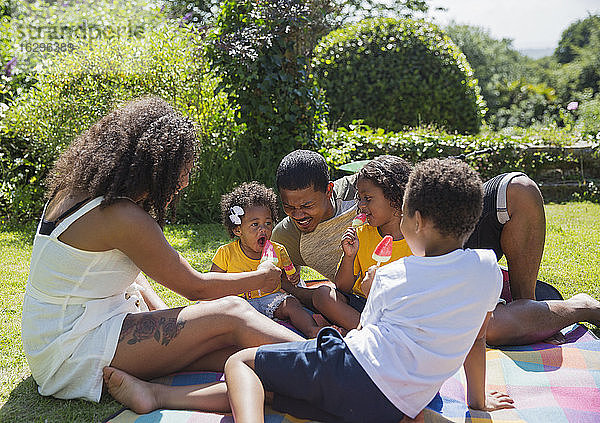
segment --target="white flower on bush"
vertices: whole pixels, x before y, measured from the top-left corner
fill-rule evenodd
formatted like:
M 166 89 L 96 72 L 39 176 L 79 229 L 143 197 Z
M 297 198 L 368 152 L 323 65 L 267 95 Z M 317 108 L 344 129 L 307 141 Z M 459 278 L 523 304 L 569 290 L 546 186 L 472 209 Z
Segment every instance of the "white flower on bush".
M 571 102 L 566 106 L 567 110 L 572 111 L 577 110 L 579 105 L 578 102 L 574 101 Z

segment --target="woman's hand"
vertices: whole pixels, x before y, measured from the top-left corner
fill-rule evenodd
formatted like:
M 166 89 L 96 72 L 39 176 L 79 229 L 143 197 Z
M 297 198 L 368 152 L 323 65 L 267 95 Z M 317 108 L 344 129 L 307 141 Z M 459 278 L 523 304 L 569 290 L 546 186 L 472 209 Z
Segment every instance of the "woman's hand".
M 356 229 L 350 226 L 345 232 L 342 237 L 341 244 L 344 255 L 349 257 L 353 259 L 358 252 L 359 248 L 359 241 L 356 233 Z
M 261 291 L 265 292 L 272 292 L 278 287 L 281 282 L 281 269 L 276 266 L 270 261 L 265 261 L 260 263 L 257 270 L 263 272 L 264 278 L 264 283 L 261 288 Z

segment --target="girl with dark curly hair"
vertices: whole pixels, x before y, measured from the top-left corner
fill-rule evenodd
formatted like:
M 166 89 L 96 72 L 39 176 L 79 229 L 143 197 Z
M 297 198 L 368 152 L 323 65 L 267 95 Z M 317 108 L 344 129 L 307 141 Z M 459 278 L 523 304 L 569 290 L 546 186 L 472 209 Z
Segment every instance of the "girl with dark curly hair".
M 102 394 L 103 378 L 118 398 L 125 371 L 145 380 L 183 370 L 222 370 L 225 360 L 239 348 L 302 338 L 258 313 L 243 300 L 231 295 L 258 289 L 270 291 L 280 284 L 282 271 L 270 263 L 263 263 L 256 271 L 237 274 L 198 273 L 173 248 L 164 237 L 161 227 L 177 193 L 186 186 L 194 157 L 195 132 L 192 123 L 160 98 L 148 97 L 127 103 L 101 119 L 76 139 L 58 159 L 48 179 L 48 201 L 35 237 L 29 278 L 23 304 L 22 335 L 25 353 L 41 394 L 64 398 L 83 398 L 98 402 Z M 141 272 L 190 300 L 222 298 L 168 310 L 153 291 Z M 212 385 L 196 393 L 200 408 L 221 409 L 229 407 L 224 385 Z M 156 389 L 155 395 L 142 399 L 156 406 L 164 399 Z
M 257 182 L 242 183 L 231 192 L 222 196 L 221 207 L 223 223 L 232 238 L 236 238 L 233 242 L 219 247 L 212 261 L 211 272 L 246 272 L 256 270 L 262 258 L 263 252 L 270 241 L 272 230 L 277 218 L 277 198 L 274 191 Z M 310 338 L 315 337 L 321 327 L 316 323 L 311 314 L 304 309 L 298 299 L 282 291 L 280 285 L 271 291 L 254 290 L 240 294 L 257 310 L 268 317 L 291 321 L 294 326 Z M 282 280 L 287 280 L 296 286 L 300 280 L 299 271 L 293 266 L 285 247 L 273 241 L 273 259 L 282 270 Z
M 349 227 L 343 235 L 341 243 L 343 254 L 335 276 L 336 289 L 326 286 L 318 287 L 313 296 L 313 304 L 327 319 L 347 330 L 356 329 L 369 292 L 362 284 L 366 271 L 377 262 L 371 257 L 374 250 L 384 236 L 389 235 L 393 237 L 392 261 L 412 254 L 400 230 L 402 203 L 404 189 L 412 167 L 405 159 L 385 154 L 369 162 L 359 172 L 357 182 L 358 209 L 361 213 L 365 213 L 368 224 L 357 227 Z

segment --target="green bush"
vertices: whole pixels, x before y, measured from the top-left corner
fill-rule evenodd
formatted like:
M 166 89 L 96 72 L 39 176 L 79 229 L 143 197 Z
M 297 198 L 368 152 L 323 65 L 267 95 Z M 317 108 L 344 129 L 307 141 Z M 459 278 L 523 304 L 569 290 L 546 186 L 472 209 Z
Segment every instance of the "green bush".
M 584 133 L 595 136 L 600 141 L 600 94 L 596 94 L 594 98 L 587 101 L 583 101 L 580 105 L 578 111 L 578 118 L 577 125 Z
M 499 81 L 487 99 L 489 107 L 487 121 L 491 127 L 498 129 L 509 127 L 528 127 L 535 124 L 559 120 L 558 106 L 555 91 L 544 83 L 538 84 L 532 84 L 522 78 L 508 83 Z
M 13 18 L 16 8 L 12 1 L 0 1 L 0 119 L 2 119 L 5 111 L 20 93 L 27 90 L 36 81 L 33 72 L 24 71 L 19 59 L 18 49 L 14 41 L 14 22 Z
M 356 119 L 361 119 L 370 126 L 396 130 L 432 123 L 451 131 L 463 133 L 477 133 L 480 127 L 483 114 L 484 102 L 470 66 L 456 45 L 436 26 L 422 21 L 383 19 L 368 19 L 331 33 L 322 39 L 315 49 L 314 74 L 320 86 L 325 90 L 332 125 L 344 126 Z
M 571 174 L 562 174 L 566 178 L 580 178 L 579 159 L 565 146 L 582 142 L 590 143 L 596 159 L 600 156 L 600 142 L 590 137 L 582 137 L 564 129 L 552 128 L 546 131 L 525 130 L 505 133 L 495 132 L 484 132 L 477 136 L 452 134 L 429 128 L 421 128 L 405 132 L 387 132 L 382 129 L 374 130 L 360 122 L 356 122 L 347 129 L 341 128 L 336 131 L 330 130 L 324 131 L 324 141 L 320 152 L 324 155 L 334 175 L 341 176 L 337 169 L 342 165 L 355 161 L 371 159 L 383 154 L 394 154 L 415 163 L 428 158 L 453 156 L 462 158 L 479 172 L 484 180 L 503 172 L 518 170 L 525 172 L 535 180 L 540 181 L 547 179 L 550 172 L 557 168 L 566 168 L 572 170 Z M 549 146 L 557 147 L 549 149 L 530 147 Z M 561 140 L 565 145 L 556 144 L 557 139 Z
M 562 64 L 571 62 L 577 59 L 583 49 L 589 47 L 590 42 L 600 31 L 600 14 L 590 15 L 586 18 L 578 21 L 570 25 L 562 34 L 557 47 L 554 53 L 555 58 Z
M 278 0 L 256 2 L 255 0 L 229 0 L 224 2 L 207 50 L 215 70 L 222 78 L 221 88 L 237 108 L 235 116 L 237 122 L 245 127 L 245 131 L 239 134 L 232 158 L 240 168 L 239 181 L 257 180 L 272 186 L 274 182 L 276 168 L 281 158 L 291 150 L 309 145 L 314 145 L 322 107 L 315 84 L 308 74 L 306 57 L 299 49 L 311 12 L 307 5 L 301 2 Z
M 235 147 L 231 142 L 240 128 L 233 122 L 233 115 L 224 95 L 214 95 L 218 80 L 211 74 L 201 53 L 202 34 L 191 32 L 186 28 L 171 27 L 164 24 L 138 38 L 99 39 L 79 46 L 73 53 L 61 55 L 40 75 L 34 90 L 27 91 L 8 111 L 0 124 L 2 183 L 0 194 L 0 208 L 3 219 L 22 220 L 36 218 L 42 206 L 42 182 L 55 158 L 71 140 L 117 105 L 132 98 L 148 94 L 160 95 L 196 122 L 200 141 L 197 165 L 190 188 L 186 191 L 180 208 L 181 216 L 189 220 L 203 221 L 210 220 L 218 215 L 218 202 L 221 192 L 221 184 L 226 184 L 229 176 L 223 170 Z

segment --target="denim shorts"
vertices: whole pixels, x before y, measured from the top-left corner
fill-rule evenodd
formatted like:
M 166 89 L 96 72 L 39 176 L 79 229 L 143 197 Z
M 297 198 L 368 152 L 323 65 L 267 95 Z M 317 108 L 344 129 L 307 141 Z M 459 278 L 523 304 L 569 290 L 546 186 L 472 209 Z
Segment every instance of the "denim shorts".
M 275 292 L 262 297 L 249 299 L 247 300 L 256 310 L 270 318 L 273 319 L 273 314 L 285 299 L 291 295 L 285 293 L 279 292 Z
M 261 380 L 265 389 L 274 393 L 272 408 L 281 412 L 289 413 L 299 418 L 326 422 L 379 423 L 398 423 L 405 415 L 392 404 L 374 383 L 349 350 L 338 331 L 330 327 L 324 327 L 315 338 L 311 340 L 260 346 L 255 357 L 255 372 Z
M 353 293 L 346 293 L 338 289 L 336 289 L 336 291 L 345 297 L 349 305 L 354 309 L 360 313 L 363 311 L 366 304 L 366 298 L 355 294 Z

